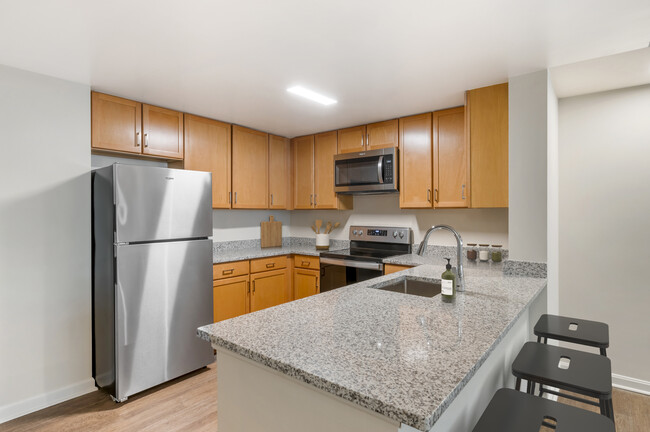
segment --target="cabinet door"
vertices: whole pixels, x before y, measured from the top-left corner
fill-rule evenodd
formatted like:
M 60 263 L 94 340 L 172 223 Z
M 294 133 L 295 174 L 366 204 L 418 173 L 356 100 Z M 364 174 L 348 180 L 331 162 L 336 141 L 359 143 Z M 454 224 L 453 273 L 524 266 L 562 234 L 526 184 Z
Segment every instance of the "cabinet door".
M 295 300 L 319 293 L 319 286 L 320 270 L 307 270 L 295 268 L 293 274 L 294 300 Z
M 400 169 L 400 208 L 432 208 L 432 117 L 431 112 L 399 119 L 400 151 L 399 159 Z
M 366 136 L 366 126 L 358 126 L 349 128 L 338 130 L 338 153 L 351 153 L 364 151 L 366 146 L 365 140 Z
M 249 283 L 249 275 L 213 281 L 213 298 L 214 322 L 220 321 L 242 315 L 249 312 L 249 303 L 248 299 Z
M 188 114 L 184 115 L 185 150 L 184 169 L 212 172 L 212 208 L 230 208 L 231 176 L 231 168 L 230 164 L 231 154 L 231 125 L 217 121 Z
M 286 289 L 288 282 L 288 271 L 285 269 L 281 270 L 269 271 L 251 275 L 251 312 L 253 312 L 270 307 L 281 304 L 287 301 L 286 294 Z
M 233 125 L 232 130 L 232 172 L 233 208 L 256 209 L 263 209 L 268 208 L 268 134 L 239 126 Z
M 468 91 L 466 97 L 470 150 L 471 207 L 475 208 L 486 207 L 508 207 L 508 83 Z
M 320 209 L 338 209 L 337 197 L 334 191 L 334 157 L 337 151 L 337 131 L 324 133 L 315 135 L 314 140 L 314 207 Z
M 293 155 L 293 167 L 294 177 L 293 181 L 294 185 L 293 204 L 295 209 L 309 209 L 313 207 L 314 181 L 314 136 L 312 135 L 292 139 Z
M 366 125 L 367 133 L 367 150 L 375 150 L 385 148 L 398 147 L 398 119 L 385 121 Z
M 91 147 L 97 149 L 142 154 L 142 105 L 137 102 L 100 93 L 91 92 Z
M 183 147 L 183 113 L 159 107 L 143 104 L 142 109 L 143 136 L 144 140 L 143 154 L 171 159 L 183 159 L 184 154 Z
M 274 209 L 286 209 L 290 208 L 290 143 L 289 139 L 277 136 L 269 135 L 269 200 L 270 198 L 269 208 Z
M 460 208 L 469 206 L 468 170 L 469 166 L 469 154 L 468 143 L 465 137 L 465 117 L 464 106 L 435 112 L 433 114 L 433 139 L 434 151 L 433 155 L 434 171 L 434 208 Z

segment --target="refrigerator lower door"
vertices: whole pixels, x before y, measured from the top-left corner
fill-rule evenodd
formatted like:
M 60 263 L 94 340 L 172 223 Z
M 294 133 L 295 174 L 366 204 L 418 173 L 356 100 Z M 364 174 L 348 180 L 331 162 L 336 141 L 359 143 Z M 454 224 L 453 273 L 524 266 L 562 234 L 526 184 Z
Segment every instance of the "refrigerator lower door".
M 116 253 L 117 260 L 116 299 L 116 388 L 114 398 L 122 400 L 131 395 L 207 365 L 214 360 L 210 345 L 197 337 L 196 331 L 198 327 L 212 322 L 212 240 L 185 241 L 130 245 L 118 245 Z
M 114 189 L 116 242 L 121 243 L 146 242 L 151 241 L 208 237 L 212 236 L 212 204 L 211 173 L 155 167 L 145 167 L 132 165 L 114 164 Z

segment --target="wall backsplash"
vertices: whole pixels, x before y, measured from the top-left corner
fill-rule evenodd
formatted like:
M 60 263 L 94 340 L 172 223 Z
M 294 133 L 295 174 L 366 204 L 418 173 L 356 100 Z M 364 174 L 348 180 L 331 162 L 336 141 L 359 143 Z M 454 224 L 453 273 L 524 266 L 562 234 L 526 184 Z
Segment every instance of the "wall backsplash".
M 314 237 L 311 226 L 316 219 L 341 223 L 341 227 L 332 233 L 332 239 L 347 240 L 349 226 L 354 224 L 409 226 L 414 229 L 414 243 L 419 243 L 429 227 L 435 224 L 448 224 L 457 229 L 463 238 L 463 242 L 498 244 L 508 247 L 508 209 L 459 209 L 425 210 L 399 209 L 399 195 L 354 196 L 354 210 L 344 211 L 324 210 L 320 211 L 310 210 L 279 211 L 259 210 L 213 210 L 213 230 L 215 242 L 256 239 L 260 236 L 260 222 L 272 215 L 283 224 L 283 237 Z M 455 245 L 455 240 L 450 233 L 437 233 L 430 240 L 430 244 L 445 245 Z

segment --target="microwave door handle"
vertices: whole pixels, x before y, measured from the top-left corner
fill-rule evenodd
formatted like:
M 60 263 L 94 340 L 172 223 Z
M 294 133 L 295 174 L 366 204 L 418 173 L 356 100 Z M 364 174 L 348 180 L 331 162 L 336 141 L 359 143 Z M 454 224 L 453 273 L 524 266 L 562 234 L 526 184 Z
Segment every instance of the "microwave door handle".
M 384 156 L 382 155 L 383 156 L 379 156 L 377 165 L 378 177 L 378 182 L 379 184 L 383 184 L 384 183 L 383 174 L 383 164 Z

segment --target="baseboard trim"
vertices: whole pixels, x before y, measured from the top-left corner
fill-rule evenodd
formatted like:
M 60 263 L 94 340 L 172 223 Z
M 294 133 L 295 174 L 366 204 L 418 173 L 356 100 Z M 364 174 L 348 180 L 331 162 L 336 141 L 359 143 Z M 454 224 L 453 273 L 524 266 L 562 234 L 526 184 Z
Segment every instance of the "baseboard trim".
M 650 395 L 650 382 L 638 379 L 617 374 L 612 374 L 612 383 L 613 387 L 638 393 L 646 395 Z
M 4 406 L 0 406 L 0 424 L 39 410 L 91 392 L 96 390 L 93 378 L 81 381 L 59 389 L 32 397 Z

